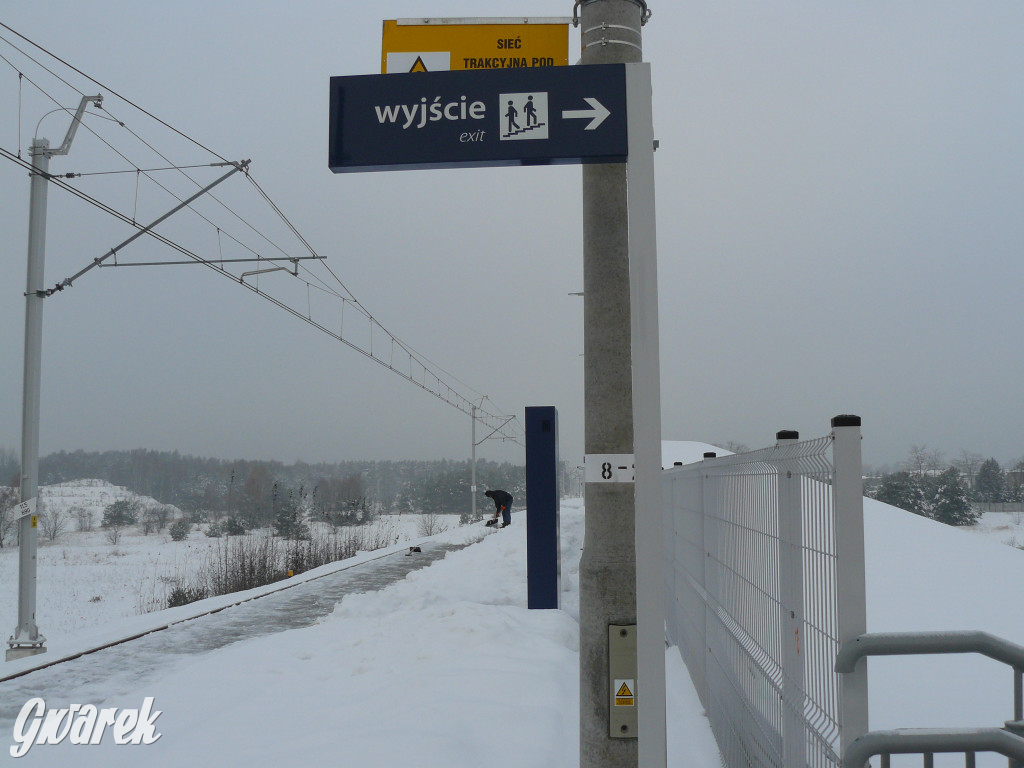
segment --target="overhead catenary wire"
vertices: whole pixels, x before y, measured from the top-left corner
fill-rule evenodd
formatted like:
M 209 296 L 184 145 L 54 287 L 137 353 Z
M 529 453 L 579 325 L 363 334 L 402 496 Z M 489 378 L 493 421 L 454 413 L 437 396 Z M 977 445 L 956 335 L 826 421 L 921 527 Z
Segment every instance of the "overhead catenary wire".
M 95 79 L 42 46 L 21 34 L 0 20 L 0 26 L 62 64 L 99 87 L 107 91 L 131 106 L 183 138 L 199 147 L 224 162 L 229 162 L 226 158 L 154 115 L 108 86 Z M 73 88 L 72 86 L 53 72 L 50 73 Z M 46 66 L 40 64 L 45 70 L 50 71 Z M 79 95 L 83 95 L 80 90 Z
M 429 369 L 433 367 L 458 381 L 464 386 L 472 390 L 473 388 L 462 381 L 408 346 L 380 324 L 376 319 L 356 298 L 330 267 L 325 264 L 327 270 L 338 284 L 349 296 L 348 301 L 356 307 L 363 316 L 367 318 L 370 323 L 371 339 L 372 344 L 372 330 L 374 324 L 388 335 L 395 339 L 398 344 L 406 351 L 410 358 L 416 362 L 424 371 L 424 381 L 420 383 L 410 376 L 403 376 L 427 391 L 431 392 L 440 399 L 454 406 L 467 413 L 472 413 L 466 407 L 472 405 L 470 398 L 460 395 L 454 400 L 450 397 L 445 397 L 441 390 L 441 379 Z M 305 239 L 287 218 L 276 204 L 246 171 L 247 176 L 261 195 L 296 235 L 309 251 L 315 255 L 315 252 Z M 83 193 L 79 194 L 71 186 L 61 183 L 63 187 L 69 191 L 75 192 L 80 198 L 85 199 L 110 213 L 114 213 L 125 222 L 137 227 L 139 226 L 134 218 L 130 219 L 122 214 Z M 382 361 L 373 354 L 372 349 L 368 352 L 337 335 L 338 340 L 359 351 L 366 356 L 389 368 L 400 375 L 403 375 L 401 371 Z M 286 305 L 263 291 L 259 290 L 258 285 L 254 287 L 246 283 L 225 270 L 219 270 L 226 275 L 252 289 L 257 293 L 272 301 L 283 309 Z M 258 256 L 256 252 L 240 241 L 229 233 L 224 232 L 206 217 L 191 209 L 198 214 L 203 220 L 247 250 Z M 87 130 L 96 135 L 99 140 L 126 161 L 132 164 L 126 156 L 86 125 Z M 326 331 L 325 327 L 309 318 L 303 318 L 301 313 L 288 308 L 291 313 L 302 319 L 306 319 L 320 329 Z M 498 415 L 477 409 L 477 413 L 482 417 L 482 421 L 492 418 L 497 419 Z M 52 101 L 60 106 L 56 99 L 37 84 L 27 77 L 32 84 Z M 425 376 L 427 372 L 431 373 L 437 386 L 433 389 L 427 384 Z M 129 129 L 130 133 L 163 158 L 166 162 L 170 161 Z M 158 186 L 173 197 L 181 201 L 179 197 L 154 179 L 150 179 Z M 243 222 L 245 220 L 227 206 L 222 203 L 223 207 Z M 178 246 L 162 236 L 157 239 L 173 247 Z M 345 298 L 325 286 L 326 292 L 332 293 L 344 302 Z M 186 251 L 190 258 L 201 259 L 198 255 Z M 304 270 L 312 277 L 323 284 L 321 280 L 307 270 Z M 30 165 L 21 161 L 21 158 L 13 157 L 21 162 L 27 168 L 31 169 Z M 125 123 L 115 118 L 115 122 L 125 128 Z M 4 154 L 10 158 L 12 153 L 3 149 Z M 191 182 L 199 184 L 195 180 L 183 173 Z M 51 177 L 51 181 L 59 181 L 58 177 Z M 142 173 L 141 169 L 136 166 L 137 172 Z M 479 391 L 473 390 L 475 394 L 479 395 Z M 63 107 L 59 107 L 65 111 L 70 111 Z M 155 233 L 147 232 L 147 234 L 155 235 Z M 336 335 L 327 331 L 331 336 Z M 510 438 L 518 441 L 517 437 Z M 296 277 L 298 271 L 296 268 Z M 245 222 L 251 228 L 249 224 Z
M 441 389 L 442 380 L 431 368 L 444 371 L 396 337 L 387 333 L 408 354 L 410 369 L 407 373 L 342 336 L 341 330 L 337 333 L 254 285 L 244 281 L 217 264 L 215 260 L 205 259 L 188 248 L 151 229 L 144 233 L 181 254 L 206 266 L 246 288 L 274 305 L 393 372 L 402 378 L 446 403 L 469 415 L 473 415 L 474 401 L 446 385 L 447 393 Z M 144 228 L 112 207 L 80 190 L 58 177 L 50 177 L 50 183 L 121 221 L 138 229 Z M 476 416 L 482 423 L 492 425 L 496 422 L 504 421 L 509 417 L 476 406 Z M 30 171 L 33 166 L 6 148 L 0 147 L 0 157 L 7 159 Z M 341 297 L 343 308 L 346 302 L 356 307 L 358 311 L 374 323 L 372 316 L 367 315 L 364 307 Z M 416 378 L 414 364 L 418 366 L 423 376 L 422 381 Z M 505 437 L 519 443 L 519 434 L 514 433 Z M 431 386 L 427 379 L 428 375 L 434 378 L 435 386 Z
M 101 115 L 96 115 L 104 119 L 111 120 L 123 128 L 137 140 L 169 164 L 169 169 L 173 170 L 177 170 L 197 187 L 202 187 L 203 185 L 183 171 L 184 168 L 191 167 L 172 163 L 167 157 L 129 127 L 125 122 L 120 120 L 107 109 L 97 104 L 97 108 L 105 110 L 109 116 Z M 112 145 L 83 121 L 81 125 L 126 162 L 131 165 L 133 170 L 138 174 L 144 175 L 151 181 L 167 193 L 181 202 L 182 198 L 174 194 L 166 187 L 155 179 L 150 176 L 148 172 L 140 167 Z M 1 35 L 0 40 L 4 41 L 14 49 L 36 64 L 80 95 L 84 95 L 82 91 L 23 51 Z M 209 196 L 220 204 L 240 221 L 255 232 L 273 247 L 284 255 L 287 255 L 283 249 L 267 237 L 215 196 L 211 195 Z M 64 111 L 70 113 L 70 109 L 61 105 L 59 101 L 41 86 L 31 79 L 26 77 L 26 79 L 41 93 L 53 102 L 57 107 L 57 111 Z M 256 252 L 226 231 L 224 234 L 236 242 L 237 244 L 256 255 Z M 20 70 L 7 58 L 0 54 L 0 58 L 21 74 Z M 212 222 L 194 209 L 190 209 L 206 221 L 212 226 L 214 226 Z M 229 162 L 215 152 L 210 151 L 210 153 L 219 158 L 225 163 Z M 135 105 L 129 100 L 125 99 L 112 90 L 110 91 L 116 95 L 127 103 Z M 16 32 L 16 34 L 36 46 L 36 44 Z M 199 164 L 194 167 L 203 167 L 204 164 Z M 203 146 L 194 140 L 192 141 L 199 146 Z M 309 248 L 308 244 L 303 239 L 303 243 Z M 0 26 L 5 26 L 0 21 Z
M 474 406 L 473 401 L 442 380 L 442 376 L 470 391 L 481 404 L 475 410 L 483 423 L 493 419 L 499 424 L 509 419 L 482 407 L 483 402 L 492 400 L 411 347 L 393 334 L 359 301 L 345 283 L 323 259 L 247 169 L 245 175 L 260 196 L 301 245 L 326 271 L 327 280 L 304 266 L 300 277 L 298 259 L 294 260 L 296 278 L 306 286 L 306 303 L 305 312 L 289 306 L 278 298 L 245 281 L 221 266 L 163 235 L 152 231 L 145 233 L 159 242 L 245 286 L 262 297 L 434 395 L 443 401 L 469 414 Z M 220 164 L 208 163 L 178 164 L 171 160 L 104 106 L 105 115 L 94 115 L 114 122 L 168 165 L 146 169 L 134 162 L 84 122 L 83 126 L 132 168 L 123 170 L 82 172 L 64 175 L 68 178 L 136 173 L 135 209 L 138 204 L 138 184 L 143 176 L 181 203 L 182 198 L 148 174 L 165 171 L 176 171 L 198 187 L 204 186 L 185 171 Z M 217 251 L 222 263 L 234 263 L 223 259 L 222 236 L 227 238 L 255 256 L 256 260 L 281 261 L 294 258 L 283 248 L 216 196 L 209 195 L 217 204 L 282 255 L 282 259 L 269 259 L 191 206 L 192 211 L 215 230 L 218 243 Z M 146 110 L 130 99 L 80 70 L 0 21 L 0 26 L 171 131 L 225 163 L 229 162 L 223 156 Z M 340 300 L 342 322 L 337 334 L 316 319 L 311 296 L 313 287 L 318 293 Z M 344 337 L 344 304 L 351 304 L 369 324 L 370 350 L 364 349 Z M 49 177 L 57 186 L 137 229 L 142 228 L 135 220 L 136 211 L 129 217 L 61 180 L 58 174 Z M 19 75 L 19 149 L 16 155 L 0 147 L 0 155 L 31 170 L 31 166 L 20 157 L 21 101 L 21 81 L 26 80 L 64 111 L 71 112 L 0 53 L 0 59 L 8 63 Z M 76 92 L 82 94 L 73 84 L 0 34 L 0 39 L 52 76 Z M 389 360 L 376 355 L 373 337 L 376 330 L 389 337 Z M 408 358 L 409 373 L 396 366 L 394 349 L 396 345 Z M 415 367 L 422 371 L 422 382 L 417 379 Z M 518 428 L 519 419 L 511 419 Z M 510 436 L 518 442 L 518 435 Z
M 126 130 L 137 140 L 168 163 L 173 170 L 177 170 L 198 188 L 204 186 L 182 170 L 185 166 L 173 164 L 167 157 L 120 120 L 111 114 L 110 118 L 99 114 L 101 118 L 113 121 Z M 140 173 L 144 175 L 157 186 L 181 203 L 182 198 L 176 195 L 134 163 L 86 124 L 82 123 L 86 129 L 136 170 L 138 183 Z M 317 256 L 314 250 L 262 188 L 247 173 L 247 176 L 263 197 L 312 255 Z M 209 197 L 217 202 L 236 218 L 284 256 L 288 256 L 287 252 L 223 202 L 215 195 L 210 194 Z M 258 253 L 229 232 L 223 231 L 207 218 L 193 208 L 189 208 L 199 217 L 218 230 L 218 237 L 223 234 L 240 246 L 259 257 Z M 81 91 L 23 51 L 5 38 L 0 36 L 2 40 L 81 95 Z M 56 111 L 70 112 L 69 108 L 63 107 L 58 100 L 29 78 L 25 78 L 38 90 L 59 107 Z M 357 301 L 351 291 L 331 272 L 336 281 L 345 290 L 351 300 Z M 311 272 L 310 276 L 327 289 L 326 282 Z M 0 53 L 0 58 L 17 70 L 14 64 Z M 135 203 L 137 209 L 138 195 L 138 185 L 137 183 Z M 134 212 L 131 221 L 136 221 Z M 109 108 L 105 110 L 110 114 Z

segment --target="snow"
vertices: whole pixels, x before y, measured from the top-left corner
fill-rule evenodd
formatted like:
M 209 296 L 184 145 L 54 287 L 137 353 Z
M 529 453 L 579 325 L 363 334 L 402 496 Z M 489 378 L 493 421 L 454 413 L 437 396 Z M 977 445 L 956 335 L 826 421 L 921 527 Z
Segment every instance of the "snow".
M 526 514 L 515 511 L 511 528 L 486 532 L 482 540 L 380 591 L 346 596 L 329 617 L 312 627 L 249 640 L 183 660 L 170 671 L 147 679 L 135 692 L 122 692 L 103 705 L 138 708 L 146 696 L 154 696 L 161 739 L 148 746 L 119 746 L 106 739 L 97 747 L 66 744 L 33 747 L 18 765 L 133 766 L 144 756 L 146 766 L 177 766 L 202 756 L 202 764 L 275 766 L 301 759 L 306 765 L 345 764 L 380 766 L 570 766 L 578 763 L 578 565 L 582 543 L 584 515 L 581 500 L 567 500 L 561 509 L 562 611 L 529 611 L 526 606 Z M 670 740 L 675 759 L 698 768 L 718 767 L 717 751 L 679 656 L 669 648 L 670 721 L 686 723 Z M 450 529 L 436 538 L 452 541 L 483 534 L 479 526 Z M 69 688 L 68 699 L 53 706 L 81 703 Z M 209 600 L 173 611 L 197 610 Z
M 284 764 L 455 767 L 572 766 L 578 763 L 578 566 L 584 528 L 583 503 L 564 499 L 561 507 L 562 610 L 533 612 L 526 608 L 526 515 L 516 510 L 511 528 L 500 530 L 453 526 L 435 539 L 451 541 L 481 540 L 379 591 L 349 595 L 314 626 L 240 641 L 214 651 L 180 658 L 152 675 L 140 670 L 132 690 L 119 689 L 98 706 L 136 708 L 154 696 L 161 738 L 152 745 L 118 746 L 109 738 L 97 746 L 35 746 L 18 766 L 176 766 L 184 764 L 272 767 Z M 1019 608 L 1019 584 L 1024 583 L 1024 553 L 1004 542 L 1024 535 L 1012 517 L 989 514 L 973 529 L 956 529 L 865 499 L 868 631 L 979 629 L 1024 644 L 1024 613 Z M 1005 666 L 975 656 L 932 656 L 920 658 L 880 658 L 869 661 L 871 728 L 998 726 L 1012 715 L 1012 676 Z M 669 647 L 666 658 L 669 766 L 719 768 L 718 751 L 677 649 Z M 142 616 L 124 615 L 130 601 L 105 592 L 76 630 L 55 632 L 49 656 L 105 636 L 128 635 L 144 624 L 177 620 L 245 596 L 228 596 Z M 56 544 L 40 549 L 40 579 L 54 579 L 61 558 L 43 559 L 67 549 L 70 563 L 99 558 L 96 568 L 114 571 L 129 567 L 133 583 L 144 573 L 146 560 L 178 547 L 150 535 L 119 544 L 122 557 L 102 556 L 102 544 Z M 8 606 L 16 589 L 16 559 L 6 549 L 0 556 L 0 618 L 13 626 Z M 666 447 L 666 462 L 696 460 L 713 446 L 677 443 Z M 54 707 L 86 702 L 84 691 L 69 682 L 64 700 L 46 702 Z M 44 632 L 76 622 L 59 622 L 50 607 L 39 619 Z M 0 666 L 4 674 L 34 661 L 25 660 Z M 978 756 L 978 765 L 1002 765 L 1002 761 Z M 93 590 L 83 586 L 69 609 Z M 296 578 L 311 578 L 337 564 Z M 14 762 L 3 749 L 0 763 Z M 381 554 L 363 553 L 360 562 Z
M 143 509 L 159 504 L 156 500 L 100 480 L 80 480 L 39 488 L 43 510 L 85 508 L 93 513 L 95 530 L 81 533 L 72 520 L 67 530 L 53 543 L 40 536 L 37 565 L 37 617 L 51 654 L 57 649 L 81 647 L 85 637 L 91 642 L 106 642 L 166 623 L 161 617 L 176 614 L 138 615 L 166 604 L 167 582 L 191 574 L 222 539 L 206 537 L 201 531 L 192 531 L 186 541 L 173 542 L 167 530 L 144 535 L 138 527 L 126 527 L 117 545 L 112 545 L 99 525 L 104 507 L 118 500 L 135 500 Z M 18 548 L 0 548 L 0 632 L 10 632 L 17 624 Z M 374 526 L 397 537 L 399 550 L 418 537 L 419 516 L 382 516 Z M 458 515 L 445 515 L 439 525 L 450 529 L 458 526 Z M 238 599 L 227 596 L 212 599 L 216 605 L 233 603 Z M 381 555 L 396 548 L 376 552 Z M 352 562 L 366 561 L 366 556 Z
M 732 452 L 707 443 L 688 441 L 670 441 L 662 440 L 662 466 L 669 469 L 676 463 L 688 464 L 702 460 L 704 452 L 714 452 L 719 456 L 731 455 Z

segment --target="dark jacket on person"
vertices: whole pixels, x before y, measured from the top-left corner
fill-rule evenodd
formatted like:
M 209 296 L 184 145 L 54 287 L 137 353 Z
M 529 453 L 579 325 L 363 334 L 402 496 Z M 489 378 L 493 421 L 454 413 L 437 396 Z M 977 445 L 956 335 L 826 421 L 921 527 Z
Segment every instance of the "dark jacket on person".
M 497 511 L 502 511 L 502 508 L 510 509 L 514 499 L 510 494 L 503 490 L 495 490 L 491 491 L 487 491 L 485 495 L 489 496 L 494 502 Z

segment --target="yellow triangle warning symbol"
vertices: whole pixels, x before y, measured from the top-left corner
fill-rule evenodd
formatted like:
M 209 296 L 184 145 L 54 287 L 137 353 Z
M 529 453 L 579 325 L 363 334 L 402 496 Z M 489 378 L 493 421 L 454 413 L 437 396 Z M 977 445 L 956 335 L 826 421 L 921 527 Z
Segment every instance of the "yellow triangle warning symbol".
M 410 73 L 417 72 L 426 72 L 428 71 L 421 57 L 418 55 L 415 61 L 409 71 Z
M 619 697 L 632 697 L 633 695 L 628 686 L 626 682 L 623 682 L 619 689 L 614 696 Z

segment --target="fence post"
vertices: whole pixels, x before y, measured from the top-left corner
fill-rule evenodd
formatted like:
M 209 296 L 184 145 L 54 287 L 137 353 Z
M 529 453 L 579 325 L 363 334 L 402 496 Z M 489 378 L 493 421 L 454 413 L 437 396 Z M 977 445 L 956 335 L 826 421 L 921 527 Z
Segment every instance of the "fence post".
M 664 606 L 666 621 L 666 630 L 670 642 L 679 646 L 678 615 L 677 605 L 678 599 L 675 576 L 677 564 L 676 550 L 677 536 L 676 512 L 677 508 L 676 495 L 677 477 L 673 475 L 662 475 L 662 490 L 664 565 L 663 571 L 665 579 Z
M 708 657 L 710 653 L 707 628 L 707 618 L 710 610 L 706 596 L 709 592 L 708 585 L 708 562 L 710 555 L 707 527 L 708 495 L 716 492 L 716 485 L 710 481 L 710 474 L 702 467 L 698 473 L 699 483 L 699 495 L 695 504 L 696 516 L 699 527 L 694 539 L 700 546 L 700 585 L 702 590 L 699 623 L 701 645 L 699 659 L 699 665 L 701 680 L 700 699 L 706 710 L 710 708 L 709 686 L 707 676 Z M 703 460 L 717 458 L 717 452 L 703 452 Z
M 834 469 L 833 488 L 836 552 L 836 588 L 838 603 L 838 623 L 840 648 L 866 632 L 865 564 L 864 553 L 863 492 L 861 447 L 861 417 L 853 415 L 840 415 L 832 418 L 833 455 Z M 865 658 L 856 664 L 855 671 L 840 676 L 839 724 L 841 753 L 845 752 L 854 739 L 868 732 L 868 689 L 867 662 Z
M 780 580 L 780 600 L 783 659 L 783 763 L 786 768 L 805 768 L 807 761 L 806 723 L 804 715 L 805 694 L 804 615 L 803 601 L 804 585 L 802 554 L 802 540 L 803 534 L 801 480 L 796 462 L 784 458 L 777 463 L 778 483 L 778 525 Z M 783 446 L 797 443 L 800 433 L 790 430 L 781 430 L 776 435 L 777 446 Z

